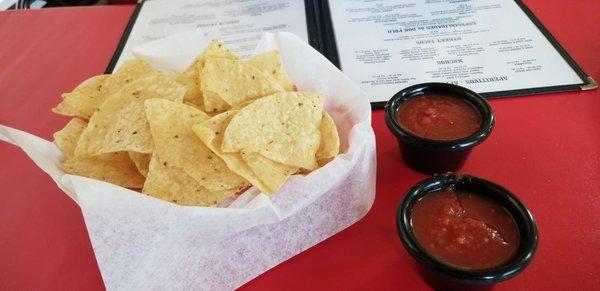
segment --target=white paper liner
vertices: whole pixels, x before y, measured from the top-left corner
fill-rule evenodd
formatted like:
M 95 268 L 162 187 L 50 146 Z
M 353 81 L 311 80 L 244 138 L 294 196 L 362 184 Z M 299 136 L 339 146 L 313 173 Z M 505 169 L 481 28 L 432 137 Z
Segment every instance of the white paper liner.
M 232 289 L 238 287 L 278 264 L 322 241 L 356 222 L 368 212 L 374 200 L 376 173 L 375 138 L 370 124 L 371 114 L 369 101 L 365 93 L 319 53 L 294 35 L 288 33 L 266 34 L 256 49 L 257 53 L 279 48 L 286 70 L 299 89 L 325 93 L 327 97 L 325 106 L 337 125 L 340 136 L 342 154 L 325 166 L 305 176 L 293 175 L 272 199 L 252 187 L 226 208 L 215 208 L 180 206 L 160 200 L 111 184 L 87 178 L 65 174 L 59 166 L 64 157 L 52 143 L 27 133 L 0 125 L 0 139 L 18 146 L 70 196 L 81 208 L 103 279 L 108 290 L 139 290 Z M 199 30 L 151 42 L 134 49 L 134 53 L 162 69 L 181 70 L 206 45 Z M 179 48 L 190 44 L 201 49 L 186 49 Z

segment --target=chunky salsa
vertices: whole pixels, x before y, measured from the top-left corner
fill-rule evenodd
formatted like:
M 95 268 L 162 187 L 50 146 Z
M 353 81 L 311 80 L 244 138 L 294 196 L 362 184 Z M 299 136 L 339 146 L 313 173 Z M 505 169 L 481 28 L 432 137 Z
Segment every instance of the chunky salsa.
M 497 267 L 507 263 L 514 255 L 519 245 L 520 239 L 518 228 L 512 216 L 500 205 L 492 200 L 470 192 L 449 190 L 429 193 L 416 203 L 413 209 L 411 220 L 413 232 L 420 246 L 429 254 L 438 260 L 446 264 L 464 269 L 479 270 Z
M 446 94 L 431 93 L 406 100 L 400 105 L 397 112 L 397 120 L 400 126 L 412 134 L 423 138 L 443 141 L 461 139 L 471 135 L 481 128 L 482 118 L 476 108 L 467 102 L 459 98 Z

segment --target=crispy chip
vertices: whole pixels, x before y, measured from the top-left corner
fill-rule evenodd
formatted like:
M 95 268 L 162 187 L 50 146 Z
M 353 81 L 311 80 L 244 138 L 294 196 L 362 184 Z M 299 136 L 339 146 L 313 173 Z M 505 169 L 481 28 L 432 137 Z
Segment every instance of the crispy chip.
M 237 57 L 225 47 L 222 43 L 217 40 L 213 40 L 201 54 L 189 65 L 187 69 L 178 76 L 176 80 L 180 83 L 187 86 L 188 90 L 183 100 L 201 108 L 204 108 L 204 104 L 201 89 L 201 83 L 200 72 L 204 66 L 204 62 L 209 58 L 216 58 L 237 59 Z
M 185 101 L 195 105 L 196 106 L 203 108 L 204 106 L 200 89 L 200 83 L 199 74 L 197 70 L 194 65 L 190 65 L 186 70 L 176 77 L 176 81 L 181 84 L 187 87 L 188 89 L 184 97 Z
M 324 111 L 323 116 L 320 127 L 321 138 L 321 142 L 318 150 L 316 154 L 316 158 L 320 166 L 324 165 L 333 159 L 339 152 L 340 142 L 338 134 L 337 129 L 333 120 L 329 114 Z
M 226 103 L 223 99 L 220 98 L 218 94 L 210 91 L 203 91 L 203 95 L 204 101 L 205 111 L 209 113 L 220 112 L 221 112 L 230 108 L 230 105 Z
M 106 98 L 106 96 L 102 89 L 104 83 L 111 75 L 98 75 L 86 80 L 76 87 L 72 92 L 63 94 L 62 97 L 63 98 L 62 102 L 53 109 L 53 112 L 64 115 L 71 116 L 75 116 L 86 119 L 89 119 L 94 112 Z
M 297 172 L 299 168 L 278 163 L 271 160 L 258 153 L 241 151 L 241 156 L 244 161 L 252 171 L 271 192 L 267 192 L 267 194 L 272 194 L 279 190 L 288 178 L 293 174 Z
M 124 86 L 145 76 L 156 73 L 145 60 L 138 59 L 126 61 L 113 75 L 101 75 L 93 77 L 85 81 L 76 87 L 72 92 L 63 94 L 63 99 L 52 111 L 55 113 L 70 116 L 77 116 L 85 119 L 89 119 L 108 97 L 118 91 Z
M 89 121 L 89 125 L 83 133 L 75 151 L 76 156 L 92 155 L 120 151 L 132 151 L 140 153 L 151 153 L 153 148 L 152 139 L 144 108 L 144 100 L 152 98 L 166 99 L 181 102 L 186 89 L 176 82 L 161 75 L 155 74 L 135 81 L 124 87 L 118 92 L 107 99 Z
M 320 133 L 319 129 L 322 117 L 324 98 L 321 94 L 309 92 L 283 92 L 259 99 L 245 107 L 233 118 L 225 131 L 222 147 L 222 151 L 230 153 L 243 150 L 249 152 L 257 152 L 272 160 L 283 164 L 311 170 L 317 168 L 316 153 L 320 144 Z
M 128 153 L 130 158 L 134 163 L 139 172 L 145 177 L 147 177 L 148 176 L 149 166 L 151 155 L 152 154 L 136 153 L 138 152 L 129 151 Z
M 207 59 L 201 72 L 202 82 L 201 86 L 203 94 L 224 100 L 229 106 L 225 109 L 248 100 L 255 99 L 278 92 L 282 92 L 283 89 L 274 77 L 243 61 L 232 60 L 219 58 Z M 221 111 L 223 108 L 209 107 L 210 103 L 205 101 L 206 111 Z
M 83 120 L 76 118 L 72 118 L 67 124 L 64 128 L 59 131 L 54 133 L 54 142 L 58 148 L 65 156 L 69 158 L 74 156 L 75 147 L 82 133 L 88 124 Z
M 221 145 L 224 131 L 231 119 L 237 112 L 231 110 L 217 115 L 207 120 L 200 124 L 197 124 L 192 127 L 195 134 L 217 155 L 224 160 L 227 165 L 232 171 L 246 179 L 253 185 L 260 189 L 263 193 L 270 194 L 274 192 L 274 191 L 261 182 L 244 161 L 239 153 L 223 153 L 221 150 Z
M 142 192 L 153 197 L 183 205 L 208 206 L 216 206 L 219 202 L 225 198 L 235 194 L 239 190 L 235 189 L 220 191 L 209 191 L 187 174 L 181 169 L 164 165 L 160 163 L 156 157 L 152 157 L 150 164 L 149 173 L 143 188 Z
M 165 166 L 181 168 L 196 181 L 209 190 L 216 191 L 231 189 L 242 189 L 248 185 L 247 181 L 230 170 L 222 159 L 215 155 L 192 131 L 192 125 L 200 123 L 209 118 L 205 113 L 193 107 L 183 104 L 161 99 L 153 99 L 145 101 L 145 108 L 153 138 L 157 159 Z
M 66 160 L 62 165 L 62 169 L 67 173 L 91 178 L 101 180 L 128 188 L 134 188 L 138 189 L 142 188 L 145 179 L 138 171 L 135 165 L 131 160 L 126 152 L 117 152 L 88 157 L 73 157 Z
M 126 85 L 149 75 L 152 75 L 157 73 L 149 64 L 149 63 L 141 59 L 132 59 L 124 62 L 111 76 L 107 78 L 102 87 L 101 92 L 106 99 L 111 95 L 117 92 Z M 98 108 L 103 102 L 101 101 L 96 104 L 95 108 Z
M 57 106 L 51 109 L 52 112 L 58 114 L 66 116 L 76 117 L 80 114 L 78 110 L 70 105 L 63 99 Z
M 284 68 L 278 51 L 274 50 L 261 54 L 257 55 L 249 59 L 248 63 L 253 66 L 272 75 L 277 81 L 285 91 L 294 91 L 293 83 Z
M 209 58 L 218 58 L 237 59 L 237 56 L 233 53 L 221 42 L 217 39 L 213 39 L 198 59 L 201 62 Z
M 86 121 L 74 118 L 61 130 L 54 134 L 55 143 L 59 149 L 67 158 L 61 166 L 66 173 L 83 176 L 108 182 L 129 188 L 141 188 L 144 182 L 144 177 L 140 175 L 135 166 L 127 154 L 122 152 L 105 154 L 88 157 L 75 157 L 74 152 L 76 144 L 87 125 Z

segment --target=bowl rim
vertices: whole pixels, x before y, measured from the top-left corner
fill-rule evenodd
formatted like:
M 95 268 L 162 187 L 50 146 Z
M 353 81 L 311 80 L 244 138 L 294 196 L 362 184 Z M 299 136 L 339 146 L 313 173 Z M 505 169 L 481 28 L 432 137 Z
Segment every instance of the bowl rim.
M 398 234 L 404 246 L 413 258 L 420 264 L 427 268 L 464 282 L 475 284 L 491 284 L 509 279 L 521 272 L 531 261 L 537 249 L 538 243 L 538 232 L 536 222 L 528 208 L 511 192 L 500 185 L 484 179 L 464 174 L 447 173 L 443 175 L 436 175 L 421 181 L 408 191 L 398 207 L 396 217 L 396 223 Z M 436 259 L 425 251 L 420 245 L 412 232 L 411 218 L 413 204 L 429 193 L 450 187 L 466 187 L 474 185 L 488 189 L 489 193 L 477 193 L 484 196 L 495 192 L 493 199 L 505 206 L 516 221 L 521 240 L 517 252 L 509 262 L 496 268 L 481 270 L 468 270 L 448 265 Z
M 495 117 L 492 109 L 490 105 L 483 96 L 471 90 L 457 85 L 445 83 L 429 82 L 431 83 L 422 83 L 410 86 L 401 90 L 391 97 L 385 106 L 385 119 L 389 130 L 399 139 L 406 143 L 425 148 L 436 150 L 461 150 L 473 147 L 482 142 L 490 135 L 495 123 Z M 442 93 L 447 93 L 461 99 L 466 101 L 477 109 L 482 118 L 482 125 L 480 129 L 474 133 L 466 137 L 460 139 L 443 141 L 423 138 L 411 133 L 400 126 L 396 119 L 396 113 L 400 105 L 407 100 L 424 95 L 431 92 Z

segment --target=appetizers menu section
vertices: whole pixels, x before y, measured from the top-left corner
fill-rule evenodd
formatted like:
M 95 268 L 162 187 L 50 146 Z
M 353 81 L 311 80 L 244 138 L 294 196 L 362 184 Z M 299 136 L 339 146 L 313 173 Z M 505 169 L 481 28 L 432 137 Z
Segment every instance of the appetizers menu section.
M 443 82 L 463 86 L 480 93 L 490 93 L 546 87 L 560 86 L 586 83 L 583 79 L 528 16 L 518 2 L 512 0 L 440 1 L 402 1 L 336 0 L 328 2 L 330 9 L 340 63 L 342 70 L 371 96 L 372 101 L 387 101 L 394 93 L 407 86 L 425 82 Z

